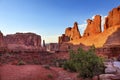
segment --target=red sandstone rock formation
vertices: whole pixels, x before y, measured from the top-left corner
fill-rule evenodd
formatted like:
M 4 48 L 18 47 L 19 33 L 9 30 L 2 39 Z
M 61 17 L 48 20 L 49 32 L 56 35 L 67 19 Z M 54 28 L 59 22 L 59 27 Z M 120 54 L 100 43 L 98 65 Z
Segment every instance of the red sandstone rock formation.
M 72 28 L 71 27 L 67 27 L 69 28 L 66 28 L 65 33 L 65 35 L 70 37 L 71 36 L 71 32 Z
M 58 40 L 60 40 L 58 42 L 60 43 L 67 42 L 71 40 L 76 40 L 81 38 L 80 32 L 79 31 L 77 22 L 75 22 L 73 28 L 70 27 L 66 28 L 65 33 L 66 34 L 62 34 L 64 35 L 60 36 Z
M 105 46 L 120 46 L 120 36 L 119 38 L 120 34 L 120 28 L 117 29 L 117 30 L 108 37 L 104 45 Z
M 117 25 L 120 25 L 120 5 L 119 7 L 112 9 L 113 10 L 109 12 L 108 16 L 107 16 L 105 21 L 104 28 L 105 30 L 109 28 L 110 27 Z
M 3 39 L 3 34 L 0 30 L 0 47 L 1 47 L 4 45 L 3 42 L 4 44 Z
M 70 41 L 70 38 L 67 36 L 64 35 L 66 34 L 62 34 L 62 36 L 59 36 L 58 41 L 59 39 L 58 43 L 61 44 L 61 43 Z
M 84 32 L 84 36 L 83 34 L 84 38 L 86 36 L 94 35 L 97 34 L 101 32 L 101 16 L 100 15 L 96 15 L 93 20 L 88 19 L 87 22 L 87 26 Z
M 73 28 L 70 27 L 66 28 L 65 33 L 66 36 L 70 37 L 70 40 L 74 40 L 82 38 L 81 37 L 78 27 L 78 23 L 76 22 L 75 21 Z
M 73 40 L 80 39 L 81 37 L 78 27 L 78 26 L 77 22 L 75 22 L 73 27 L 71 31 L 71 38 L 70 36 L 71 40 Z
M 4 36 L 4 42 L 7 44 L 8 48 L 12 48 L 10 49 L 14 48 L 12 49 L 17 48 L 21 48 L 25 49 L 30 48 L 40 48 L 41 46 L 41 36 L 37 35 L 33 33 L 17 33 L 15 34 Z

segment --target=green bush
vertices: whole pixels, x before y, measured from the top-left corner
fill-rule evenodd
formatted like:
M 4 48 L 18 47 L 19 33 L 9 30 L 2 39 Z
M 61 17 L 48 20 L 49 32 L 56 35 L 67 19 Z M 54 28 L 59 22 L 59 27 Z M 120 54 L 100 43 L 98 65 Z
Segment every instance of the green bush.
M 47 77 L 51 79 L 53 78 L 52 74 L 48 74 Z
M 26 63 L 22 60 L 21 60 L 16 64 L 19 65 L 25 65 Z
M 72 50 L 70 52 L 70 59 L 64 63 L 64 69 L 69 69 L 70 71 L 74 71 L 78 72 L 80 77 L 87 78 L 91 78 L 96 75 L 98 75 L 104 72 L 104 66 L 102 58 L 98 57 L 95 53 L 95 47 L 91 47 L 88 51 L 85 51 L 81 48 L 79 48 L 76 52 Z

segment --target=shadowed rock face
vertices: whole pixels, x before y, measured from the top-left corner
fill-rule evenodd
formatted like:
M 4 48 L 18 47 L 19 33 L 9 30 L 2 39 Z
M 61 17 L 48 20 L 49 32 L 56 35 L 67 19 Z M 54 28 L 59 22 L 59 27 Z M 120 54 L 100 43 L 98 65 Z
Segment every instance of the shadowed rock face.
M 88 19 L 87 22 L 87 26 L 84 32 L 84 33 L 83 37 L 97 34 L 101 32 L 101 16 L 100 15 L 96 15 L 93 20 Z
M 104 45 L 105 46 L 116 46 L 120 45 L 120 28 L 118 28 L 117 31 L 116 31 L 112 34 L 109 36 Z
M 79 31 L 77 22 L 75 22 L 73 28 L 70 27 L 66 28 L 65 33 L 66 36 L 70 37 L 70 40 L 74 40 L 82 38 L 81 37 L 80 32 Z
M 108 29 L 108 28 L 116 25 L 120 25 L 120 6 L 119 6 L 116 8 L 112 9 L 112 12 L 111 10 L 105 20 L 104 29 L 104 30 Z
M 30 47 L 39 48 L 41 47 L 41 36 L 37 35 L 33 33 L 17 33 L 15 34 L 4 36 L 4 43 L 8 46 L 6 47 L 11 48 L 20 47 L 20 46 L 24 48 Z

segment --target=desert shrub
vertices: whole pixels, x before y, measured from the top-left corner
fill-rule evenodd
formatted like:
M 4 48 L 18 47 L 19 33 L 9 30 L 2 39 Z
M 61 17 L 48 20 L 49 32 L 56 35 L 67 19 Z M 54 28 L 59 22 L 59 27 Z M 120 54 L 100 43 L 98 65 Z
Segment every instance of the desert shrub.
M 21 60 L 16 64 L 19 65 L 25 65 L 26 63 L 22 60 Z
M 53 78 L 52 74 L 48 74 L 47 77 L 51 79 Z
M 53 61 L 54 65 L 54 66 L 59 67 L 63 67 L 64 63 L 68 60 L 64 59 L 56 59 Z
M 43 65 L 44 68 L 49 69 L 50 69 L 50 66 L 48 65 Z
M 95 53 L 95 49 L 96 48 L 92 47 L 87 51 L 85 51 L 81 48 L 79 48 L 76 52 L 72 50 L 70 52 L 70 59 L 69 60 L 65 62 L 64 67 L 64 69 L 69 69 L 70 71 L 74 71 L 78 72 L 80 77 L 87 78 L 91 78 L 96 75 L 98 75 L 104 72 L 104 66 L 102 58 L 98 57 Z

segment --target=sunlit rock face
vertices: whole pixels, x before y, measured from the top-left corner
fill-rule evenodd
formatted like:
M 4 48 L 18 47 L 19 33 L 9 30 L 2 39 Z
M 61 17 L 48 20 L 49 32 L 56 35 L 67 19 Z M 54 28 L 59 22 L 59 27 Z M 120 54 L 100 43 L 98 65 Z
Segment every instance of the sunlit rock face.
M 83 35 L 84 37 L 93 35 L 97 34 L 101 32 L 101 16 L 100 15 L 96 15 L 93 20 L 89 19 L 87 21 L 87 26 L 85 30 Z
M 108 28 L 116 25 L 120 25 L 120 6 L 116 7 L 118 8 L 113 8 L 109 13 L 105 20 L 104 29 L 104 30 L 108 29 Z
M 41 46 L 41 36 L 39 35 L 37 35 L 33 33 L 15 33 L 17 34 L 13 34 L 5 36 L 4 37 L 4 41 L 6 44 L 8 48 L 12 49 L 17 48 L 21 48 L 26 49 L 29 48 L 27 49 L 32 48 L 30 49 L 35 48 L 40 48 Z
M 75 21 L 73 28 L 70 27 L 66 28 L 65 33 L 66 36 L 70 37 L 70 40 L 74 40 L 82 38 L 81 37 L 78 27 L 78 23 L 76 22 Z
M 81 36 L 78 28 L 78 24 L 79 23 L 75 22 L 73 28 L 69 27 L 65 29 L 65 34 L 62 34 L 62 36 L 59 36 L 58 41 L 60 43 L 68 42 L 72 40 L 76 40 L 81 38 Z
M 70 38 L 70 40 L 68 41 L 66 41 L 75 45 L 79 45 L 81 43 L 87 46 L 95 45 L 95 47 L 104 47 L 102 46 L 106 45 L 110 43 L 112 44 L 116 44 L 120 43 L 119 40 L 118 36 L 119 34 L 119 30 L 118 30 L 120 27 L 120 6 L 118 6 L 118 7 L 111 10 L 106 18 L 104 25 L 104 29 L 102 33 L 101 28 L 102 27 L 101 24 L 102 20 L 101 22 L 101 17 L 100 15 L 96 15 L 93 20 L 89 19 L 87 21 L 87 25 L 85 30 L 83 36 L 80 35 L 80 32 L 79 32 L 77 23 L 74 23 L 74 27 L 72 28 L 70 27 L 66 28 L 65 32 L 65 36 L 71 37 Z

